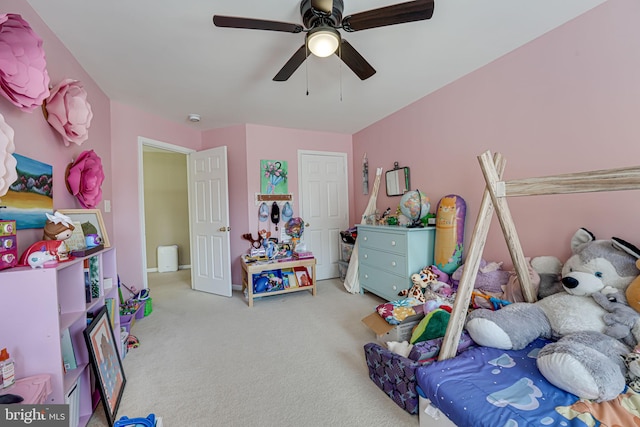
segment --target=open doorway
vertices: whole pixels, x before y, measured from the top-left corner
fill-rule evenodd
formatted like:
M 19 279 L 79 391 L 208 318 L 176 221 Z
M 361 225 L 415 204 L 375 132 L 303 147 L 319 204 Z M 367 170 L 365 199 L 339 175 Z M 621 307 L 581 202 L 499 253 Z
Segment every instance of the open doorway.
M 143 268 L 144 288 L 149 286 L 149 274 L 156 274 L 160 271 L 165 272 L 172 270 L 174 265 L 180 270 L 191 270 L 188 186 L 188 156 L 193 150 L 145 138 L 139 138 L 140 181 L 141 206 L 140 221 L 142 228 Z M 168 268 L 166 256 L 161 266 L 158 259 L 158 247 L 164 247 L 163 253 L 167 254 L 166 249 L 177 244 L 177 261 L 170 259 Z M 169 251 L 169 256 L 173 258 L 173 251 Z

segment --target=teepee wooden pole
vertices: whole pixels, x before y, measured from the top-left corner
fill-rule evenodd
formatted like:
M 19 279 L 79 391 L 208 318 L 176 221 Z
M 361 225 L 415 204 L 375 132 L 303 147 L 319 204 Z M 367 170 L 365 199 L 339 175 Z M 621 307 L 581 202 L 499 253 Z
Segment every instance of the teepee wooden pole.
M 489 191 L 486 187 L 483 197 L 467 255 L 463 272 L 458 288 L 451 316 L 446 330 L 438 360 L 444 360 L 455 356 L 467 313 L 482 254 L 486 241 L 494 209 Z M 493 159 L 497 175 L 501 178 L 507 162 L 500 153 L 496 153 Z

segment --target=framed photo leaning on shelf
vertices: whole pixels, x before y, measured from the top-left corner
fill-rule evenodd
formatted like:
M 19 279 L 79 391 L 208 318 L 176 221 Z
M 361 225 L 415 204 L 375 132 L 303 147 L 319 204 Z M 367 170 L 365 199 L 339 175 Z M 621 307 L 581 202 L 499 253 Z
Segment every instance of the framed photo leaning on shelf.
M 110 244 L 106 229 L 100 209 L 58 209 L 59 212 L 71 218 L 74 224 L 79 223 L 84 224 L 88 223 L 89 227 L 95 229 L 105 248 L 110 247 Z M 88 233 L 84 233 L 86 238 Z
M 84 335 L 94 373 L 97 379 L 96 384 L 100 392 L 107 420 L 110 426 L 114 424 L 117 412 L 124 390 L 126 379 L 119 352 L 120 343 L 114 337 L 106 306 L 103 306 L 85 330 Z

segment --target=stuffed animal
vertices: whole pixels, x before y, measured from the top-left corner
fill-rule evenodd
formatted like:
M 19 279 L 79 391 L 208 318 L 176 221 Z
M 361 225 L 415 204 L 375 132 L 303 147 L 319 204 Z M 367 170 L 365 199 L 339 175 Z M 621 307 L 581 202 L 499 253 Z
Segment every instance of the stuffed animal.
M 607 325 L 604 331 L 605 334 L 620 340 L 632 348 L 636 346 L 640 340 L 640 314 L 628 305 L 624 292 L 617 289 L 610 293 L 605 290 L 593 294 L 594 300 L 608 312 L 603 317 L 604 323 Z
M 411 344 L 407 341 L 398 342 L 394 341 L 386 342 L 387 348 L 391 351 L 404 357 L 408 357 L 414 344 Z
M 438 276 L 428 267 L 422 270 L 418 273 L 412 274 L 411 279 L 413 284 L 411 288 L 402 290 L 397 295 L 410 298 L 414 298 L 424 303 L 426 300 L 423 290 L 431 283 L 438 283 Z
M 629 305 L 638 312 L 640 312 L 640 276 L 637 276 L 627 288 L 625 295 Z M 614 237 L 613 239 L 613 245 L 625 251 L 636 258 L 636 266 L 640 271 L 640 249 L 629 243 Z
M 564 263 L 562 270 L 562 280 L 564 291 L 553 294 L 533 303 L 514 303 L 496 311 L 481 309 L 471 312 L 467 319 L 466 328 L 473 340 L 480 345 L 504 349 L 521 349 L 539 337 L 559 339 L 543 347 L 537 356 L 537 366 L 544 377 L 551 383 L 582 398 L 602 401 L 614 399 L 624 389 L 626 369 L 621 356 L 628 353 L 631 349 L 620 341 L 605 334 L 607 327 L 604 317 L 608 312 L 595 301 L 592 295 L 605 289 L 614 288 L 623 291 L 640 273 L 634 256 L 613 246 L 611 240 L 597 240 L 587 229 L 580 229 L 574 235 L 571 241 L 572 256 Z
M 626 382 L 628 386 L 636 392 L 640 392 L 640 349 L 636 348 L 635 350 L 622 356 L 625 365 L 627 369 Z
M 637 276 L 627 288 L 626 293 L 626 298 L 630 306 L 640 313 L 640 276 Z M 640 257 L 636 262 L 636 266 L 640 271 Z
M 502 262 L 488 262 L 483 259 L 480 262 L 479 267 L 474 286 L 473 288 L 493 294 L 501 294 L 503 291 L 502 286 L 506 285 L 509 279 L 510 273 L 502 269 Z M 461 265 L 451 276 L 452 285 L 457 286 L 462 276 L 464 269 L 464 265 Z
M 52 215 L 46 212 L 47 219 L 43 231 L 43 240 L 48 241 L 59 241 L 61 242 L 54 251 L 50 250 L 49 252 L 55 256 L 58 261 L 65 261 L 69 259 L 69 247 L 63 242 L 71 237 L 75 228 L 71 219 L 67 216 L 57 211 Z

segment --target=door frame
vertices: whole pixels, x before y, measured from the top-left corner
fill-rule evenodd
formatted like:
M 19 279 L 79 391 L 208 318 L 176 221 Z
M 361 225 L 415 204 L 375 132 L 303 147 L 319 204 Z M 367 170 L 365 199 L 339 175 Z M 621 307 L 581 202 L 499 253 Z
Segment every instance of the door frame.
M 298 172 L 298 192 L 300 193 L 303 186 L 302 184 L 304 179 L 302 167 L 302 157 L 305 155 L 332 156 L 343 158 L 345 169 L 345 192 L 346 202 L 345 206 L 346 210 L 346 219 L 347 227 L 349 226 L 351 217 L 350 212 L 350 193 L 349 180 L 350 166 L 348 161 L 349 159 L 349 153 L 345 152 L 310 150 L 303 150 L 299 149 L 297 152 Z M 301 218 L 304 218 L 305 214 L 303 210 L 302 196 L 299 194 L 298 198 L 300 203 L 298 205 Z
M 176 153 L 185 154 L 185 161 L 187 164 L 187 175 L 189 172 L 189 159 L 188 154 L 195 152 L 196 150 L 191 149 L 168 143 L 140 136 L 138 138 L 138 179 L 139 209 L 139 220 L 141 235 L 142 264 L 143 280 L 142 289 L 148 288 L 147 258 L 146 239 L 144 199 L 144 167 L 143 150 L 144 146 L 156 148 Z

